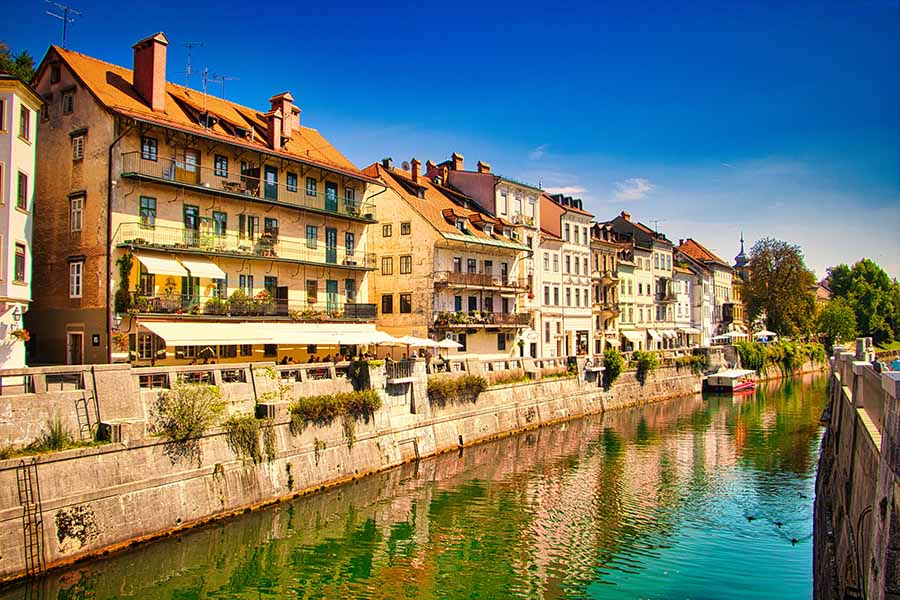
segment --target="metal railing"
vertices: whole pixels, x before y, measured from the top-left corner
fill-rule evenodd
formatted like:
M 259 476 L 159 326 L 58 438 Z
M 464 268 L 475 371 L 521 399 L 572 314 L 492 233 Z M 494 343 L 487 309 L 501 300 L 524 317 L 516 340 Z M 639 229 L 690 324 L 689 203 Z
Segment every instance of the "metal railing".
M 145 295 L 136 292 L 132 294 L 130 310 L 137 314 L 173 314 L 242 317 L 250 316 L 261 317 L 287 317 L 299 321 L 314 321 L 339 320 L 370 321 L 376 318 L 376 305 L 367 303 L 353 303 L 344 301 L 320 302 L 291 301 L 275 298 L 262 292 L 252 297 L 240 294 L 233 294 L 228 299 L 215 296 L 173 294 Z
M 608 269 L 601 269 L 592 271 L 591 276 L 592 278 L 610 282 L 617 281 L 618 279 L 618 274 L 616 270 Z
M 141 176 L 182 185 L 189 185 L 204 191 L 222 192 L 232 195 L 284 203 L 307 209 L 376 222 L 374 205 L 363 204 L 358 200 L 339 197 L 335 192 L 312 190 L 304 187 L 305 182 L 298 181 L 296 185 L 289 185 L 285 182 L 267 180 L 259 175 L 259 168 L 254 168 L 251 173 L 240 174 L 240 169 L 229 168 L 225 170 L 190 164 L 185 161 L 158 156 L 155 160 L 143 156 L 140 151 L 122 153 L 122 177 Z M 282 170 L 276 177 L 287 177 Z
M 263 232 L 254 238 L 243 237 L 233 233 L 217 233 L 212 230 L 196 230 L 183 227 L 152 226 L 138 222 L 127 222 L 119 225 L 114 235 L 114 244 L 121 246 L 133 246 L 171 250 L 184 250 L 215 255 L 231 255 L 242 258 L 252 258 L 293 260 L 316 264 L 374 269 L 376 264 L 375 254 L 348 248 L 344 245 L 329 246 L 317 240 L 314 244 L 282 239 L 278 231 Z
M 511 288 L 525 288 L 527 283 L 523 280 L 518 280 L 509 276 L 504 277 L 498 274 L 448 271 L 438 271 L 434 273 L 434 281 L 435 285 L 450 285 L 459 286 L 482 287 Z
M 502 326 L 528 326 L 531 321 L 531 313 L 511 313 L 476 311 L 466 312 L 460 311 L 456 312 L 438 311 L 434 313 L 434 324 L 440 327 Z
M 412 360 L 402 360 L 400 361 L 386 361 L 384 366 L 385 366 L 386 379 L 393 379 L 408 378 L 413 376 L 415 362 Z

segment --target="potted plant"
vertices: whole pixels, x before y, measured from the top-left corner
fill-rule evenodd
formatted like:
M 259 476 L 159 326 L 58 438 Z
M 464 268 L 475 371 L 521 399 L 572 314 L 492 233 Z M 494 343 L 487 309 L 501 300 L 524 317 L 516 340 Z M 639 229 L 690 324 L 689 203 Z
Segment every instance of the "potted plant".
M 228 300 L 229 314 L 238 315 L 243 315 L 247 314 L 250 307 L 251 300 L 242 289 L 236 289 L 231 295 Z
M 113 363 L 129 362 L 129 337 L 128 333 L 120 331 L 111 333 L 112 350 L 111 357 Z
M 204 313 L 208 314 L 219 315 L 225 314 L 227 311 L 227 301 L 217 297 L 211 297 L 204 303 Z
M 274 299 L 270 293 L 266 290 L 262 290 L 253 296 L 252 301 L 252 310 L 255 315 L 264 315 L 269 313 L 274 304 Z
M 23 328 L 19 328 L 21 329 L 16 329 L 10 332 L 10 338 L 16 341 L 24 342 L 28 342 L 30 339 L 30 334 L 28 330 Z

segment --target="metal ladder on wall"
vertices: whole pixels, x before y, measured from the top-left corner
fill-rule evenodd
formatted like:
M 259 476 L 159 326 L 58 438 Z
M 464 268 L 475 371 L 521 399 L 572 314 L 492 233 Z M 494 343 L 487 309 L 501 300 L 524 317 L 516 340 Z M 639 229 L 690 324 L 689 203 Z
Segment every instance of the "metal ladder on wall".
M 23 508 L 23 526 L 25 570 L 29 577 L 35 577 L 44 571 L 44 560 L 42 510 L 36 458 L 32 458 L 27 464 L 23 459 L 17 468 L 17 483 L 20 504 Z
M 93 434 L 90 418 L 88 402 L 93 400 L 93 390 L 83 390 L 81 397 L 77 398 L 75 402 L 76 415 L 79 427 L 79 434 L 81 441 L 92 440 Z

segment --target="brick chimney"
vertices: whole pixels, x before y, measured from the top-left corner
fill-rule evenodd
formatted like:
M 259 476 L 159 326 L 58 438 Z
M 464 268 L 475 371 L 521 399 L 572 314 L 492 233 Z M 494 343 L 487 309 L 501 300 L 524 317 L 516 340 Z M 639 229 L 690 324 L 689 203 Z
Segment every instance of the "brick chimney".
M 279 151 L 282 147 L 283 117 L 280 107 L 267 112 L 265 116 L 267 124 L 267 142 L 270 148 Z
M 630 222 L 631 222 L 631 216 L 630 212 L 626 211 L 622 211 L 620 215 L 625 221 Z
M 392 158 L 388 157 L 382 159 L 382 165 L 385 169 L 392 170 L 393 168 L 393 163 Z
M 491 165 L 482 161 L 477 162 L 477 168 L 479 173 L 490 173 L 491 171 Z
M 133 47 L 133 86 L 137 92 L 146 102 L 154 112 L 165 112 L 166 80 L 166 49 L 168 41 L 164 33 L 160 32 L 136 43 Z
M 451 169 L 454 171 L 462 171 L 464 167 L 464 159 L 463 155 L 459 154 L 458 152 L 454 152 L 451 156 Z
M 421 163 L 417 158 L 412 158 L 410 162 L 411 168 L 411 178 L 414 183 L 418 183 L 418 180 L 420 172 Z
M 272 111 L 280 109 L 282 117 L 282 136 L 288 138 L 292 137 L 293 132 L 299 128 L 300 116 L 300 109 L 294 106 L 294 99 L 290 92 L 284 92 L 269 99 Z
M 427 160 L 425 164 L 426 168 L 426 175 L 431 176 L 433 171 L 435 171 L 437 167 L 436 162 L 435 164 L 431 159 Z

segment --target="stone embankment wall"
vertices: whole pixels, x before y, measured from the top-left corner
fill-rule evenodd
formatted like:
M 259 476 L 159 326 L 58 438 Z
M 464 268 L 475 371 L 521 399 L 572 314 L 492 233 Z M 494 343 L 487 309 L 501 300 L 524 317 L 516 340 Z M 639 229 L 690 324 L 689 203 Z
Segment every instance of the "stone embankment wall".
M 877 373 L 871 364 L 872 357 L 865 340 L 859 340 L 856 353 L 838 347 L 831 361 L 830 404 L 823 417 L 827 426 L 821 449 L 817 478 L 814 520 L 814 593 L 816 599 L 862 598 L 877 600 L 900 597 L 900 430 L 900 372 Z
M 31 467 L 31 457 L 0 460 L 0 581 L 24 576 L 28 551 L 40 553 L 47 568 L 124 547 L 133 543 L 382 470 L 422 457 L 546 424 L 610 409 L 699 393 L 702 380 L 686 368 L 665 367 L 652 372 L 643 386 L 638 383 L 633 372 L 625 372 L 609 392 L 601 387 L 598 372 L 489 388 L 476 399 L 434 408 L 428 401 L 425 365 L 421 362 L 406 365 L 404 373 L 381 366 L 369 368 L 368 382 L 382 397 L 382 407 L 366 422 L 360 419 L 349 433 L 338 418 L 332 425 L 291 432 L 287 398 L 353 389 L 348 365 L 270 366 L 269 372 L 259 364 L 137 369 L 115 365 L 72 368 L 56 387 L 48 388 L 41 373 L 0 373 L 0 382 L 9 386 L 0 398 L 0 415 L 9 413 L 31 427 L 16 439 L 26 442 L 53 412 L 77 431 L 88 418 L 91 428 L 99 424 L 112 434 L 113 443 L 40 455 Z M 215 383 L 222 389 L 230 414 L 254 411 L 271 418 L 260 422 L 274 433 L 274 453 L 257 465 L 241 457 L 228 446 L 225 429 L 211 430 L 199 440 L 199 458 L 179 457 L 161 438 L 148 436 L 149 407 L 158 394 L 178 379 Z M 29 549 L 24 540 L 21 480 L 29 469 L 40 488 L 41 543 Z M 468 362 L 450 366 L 455 372 L 490 372 L 500 367 Z M 506 369 L 520 368 L 538 374 L 562 364 L 518 364 L 507 360 Z M 94 403 L 87 413 L 73 405 L 87 396 Z M 13 435 L 0 439 L 0 443 L 9 444 Z

